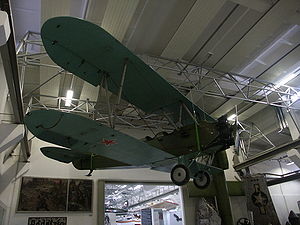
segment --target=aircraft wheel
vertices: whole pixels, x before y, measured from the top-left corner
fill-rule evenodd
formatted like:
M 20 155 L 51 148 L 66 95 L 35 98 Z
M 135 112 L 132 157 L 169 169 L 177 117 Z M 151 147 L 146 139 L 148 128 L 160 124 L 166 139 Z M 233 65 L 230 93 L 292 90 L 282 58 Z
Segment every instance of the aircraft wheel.
M 196 187 L 200 189 L 204 189 L 209 186 L 209 185 L 211 181 L 211 179 L 209 173 L 208 173 L 204 171 L 200 171 L 195 175 L 195 179 L 194 177 L 193 181 Z
M 179 164 L 175 166 L 174 166 L 171 172 L 171 179 L 173 183 L 179 186 L 181 186 L 187 183 L 189 183 L 188 182 L 190 178 L 189 172 L 186 166 Z

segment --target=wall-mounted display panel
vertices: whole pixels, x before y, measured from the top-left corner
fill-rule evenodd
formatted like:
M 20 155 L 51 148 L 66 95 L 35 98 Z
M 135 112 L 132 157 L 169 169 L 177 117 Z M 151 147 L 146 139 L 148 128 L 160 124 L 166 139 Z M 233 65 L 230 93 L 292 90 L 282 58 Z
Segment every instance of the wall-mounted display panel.
M 88 212 L 92 212 L 92 200 L 93 184 L 92 180 L 66 179 L 41 178 L 27 177 L 23 177 L 22 180 L 18 204 L 17 211 L 22 212 L 50 211 L 57 212 L 73 211 Z

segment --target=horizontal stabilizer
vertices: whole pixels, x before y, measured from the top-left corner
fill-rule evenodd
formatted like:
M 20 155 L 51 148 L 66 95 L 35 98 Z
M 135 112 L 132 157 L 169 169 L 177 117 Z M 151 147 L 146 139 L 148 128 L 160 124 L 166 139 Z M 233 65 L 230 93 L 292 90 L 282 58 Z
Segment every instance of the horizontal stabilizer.
M 119 161 L 98 155 L 96 155 L 92 157 L 83 157 L 77 160 L 75 160 L 73 161 L 73 165 L 76 169 L 80 170 L 97 169 L 103 169 L 121 167 L 130 167 L 130 165 Z
M 89 157 L 89 155 L 83 154 L 78 152 L 63 148 L 55 147 L 43 147 L 39 150 L 47 157 L 61 162 L 68 163 L 69 163 L 75 160 L 82 159 L 80 158 L 85 158 Z

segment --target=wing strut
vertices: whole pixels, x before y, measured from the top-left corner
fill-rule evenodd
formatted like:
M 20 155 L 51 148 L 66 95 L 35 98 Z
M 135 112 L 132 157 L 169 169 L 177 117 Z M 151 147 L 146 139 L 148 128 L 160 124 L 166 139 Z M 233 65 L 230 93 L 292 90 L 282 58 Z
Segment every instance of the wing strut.
M 199 124 L 196 118 L 184 103 L 182 103 L 182 104 L 184 108 L 194 121 L 198 126 Z
M 171 123 L 175 129 L 178 129 L 177 125 L 176 125 L 166 113 L 167 112 L 163 112 L 164 116 L 166 117 L 170 124 Z
M 123 71 L 122 73 L 120 85 L 118 94 L 117 98 L 117 102 L 113 109 L 113 115 L 114 113 L 113 122 L 113 127 L 115 127 L 115 119 L 117 116 L 115 112 L 115 109 L 120 105 L 123 89 L 123 87 L 125 79 L 126 71 L 127 73 L 128 58 L 125 58 L 124 63 Z
M 112 111 L 110 105 L 108 91 L 109 90 L 108 87 L 108 76 L 110 75 L 106 74 L 104 76 L 105 93 L 105 94 L 107 102 L 108 111 L 109 117 L 109 124 L 111 128 L 114 128 L 114 125 L 112 119 Z
M 118 99 L 117 104 L 118 106 L 120 103 L 122 94 L 124 82 L 125 81 L 125 77 L 127 69 L 128 62 L 128 58 L 126 58 L 124 64 L 124 66 L 121 79 L 120 87 L 118 95 Z

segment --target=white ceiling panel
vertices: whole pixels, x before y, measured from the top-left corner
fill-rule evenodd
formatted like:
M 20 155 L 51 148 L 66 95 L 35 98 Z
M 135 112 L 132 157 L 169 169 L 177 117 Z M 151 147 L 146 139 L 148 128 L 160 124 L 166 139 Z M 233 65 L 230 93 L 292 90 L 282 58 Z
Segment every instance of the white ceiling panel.
M 100 0 L 102 1 L 96 0 L 89 0 L 89 2 L 87 14 L 86 18 L 87 20 L 100 26 L 102 22 L 107 5 L 108 1 L 109 0 Z
M 272 1 L 264 0 L 250 0 L 252 1 L 246 0 L 231 0 L 231 1 L 241 5 L 243 5 L 251 9 L 255 10 L 259 12 L 263 12 L 267 10 L 272 4 Z
M 125 35 L 127 29 L 133 16 L 139 2 L 139 0 L 109 0 L 106 9 L 103 20 L 101 26 L 112 35 L 117 39 L 120 41 L 122 41 Z
M 270 43 L 270 38 L 274 38 L 289 26 L 288 21 L 290 17 L 297 13 L 297 10 L 300 6 L 300 1 L 296 0 L 287 0 L 283 1 L 279 1 L 245 36 L 222 60 L 218 63 L 217 68 L 227 71 L 231 71 L 235 67 L 237 67 L 251 58 L 257 51 L 261 51 L 267 45 Z
M 42 24 L 47 20 L 50 18 L 58 16 L 65 16 L 70 15 L 70 12 L 71 0 L 42 0 L 41 3 L 41 22 Z
M 240 7 L 236 4 L 230 1 L 227 1 L 222 7 L 212 20 L 211 20 L 207 26 L 191 47 L 183 57 L 183 59 L 188 61 L 190 62 L 198 55 L 202 55 L 203 49 L 210 42 L 212 38 L 214 38 L 216 34 L 223 26 L 222 26 L 225 21 L 228 20 L 237 9 L 238 8 L 243 8 L 245 7 Z M 198 61 L 200 62 L 202 57 L 200 57 L 196 60 L 193 61 Z M 208 51 L 205 51 L 205 54 L 207 54 Z M 207 58 L 207 55 L 204 57 Z
M 216 15 L 225 3 L 225 0 L 214 0 L 208 1 L 202 0 L 198 0 L 188 14 L 162 54 L 162 56 L 170 58 L 179 58 L 183 57 L 190 48 L 201 34 L 209 23 Z
M 97 101 L 99 89 L 99 86 L 96 87 L 86 82 L 85 83 L 84 81 L 83 86 L 81 93 L 80 99 L 84 100 L 88 99 L 92 101 Z
M 162 51 L 164 50 L 168 43 L 171 39 L 194 4 L 195 4 L 196 0 L 190 0 L 186 1 L 178 0 L 168 1 L 152 0 L 146 2 L 143 9 L 141 9 L 142 13 L 135 23 L 136 23 L 136 27 L 130 31 L 130 34 L 126 35 L 128 40 L 124 43 L 127 44 L 128 48 L 137 53 L 140 54 L 161 55 Z
M 23 90 L 23 94 L 26 94 L 30 92 L 36 88 L 40 83 L 40 67 L 34 66 L 28 66 L 25 68 L 24 83 Z M 35 94 L 39 94 L 39 90 L 38 90 L 33 93 Z M 21 69 L 18 70 L 21 71 Z
M 239 41 L 260 18 L 263 14 L 258 12 L 242 6 L 238 6 L 227 19 L 218 31 L 214 35 L 206 44 L 201 51 L 193 61 L 193 62 L 197 63 L 201 63 L 205 61 L 205 65 L 213 66 Z M 212 53 L 212 55 L 207 60 L 208 53 Z M 195 44 L 191 49 L 191 50 L 196 48 Z
M 29 31 L 39 32 L 40 28 L 40 14 L 41 4 L 40 0 L 12 0 L 11 3 L 12 12 L 14 21 L 14 27 L 15 37 L 17 42 Z
M 61 79 L 60 76 L 62 75 L 58 75 L 50 81 L 43 85 L 40 89 L 40 94 L 43 95 L 53 96 L 57 97 L 59 93 L 60 79 Z M 44 67 L 40 67 L 40 84 L 44 83 L 47 80 L 59 71 L 60 70 L 56 68 Z M 46 104 L 53 105 L 51 106 L 55 106 L 57 105 L 57 101 L 56 100 L 52 100 L 48 98 L 41 97 L 40 100 Z M 41 63 L 46 64 L 55 65 L 53 61 L 49 58 L 43 58 L 42 60 L 41 58 Z

